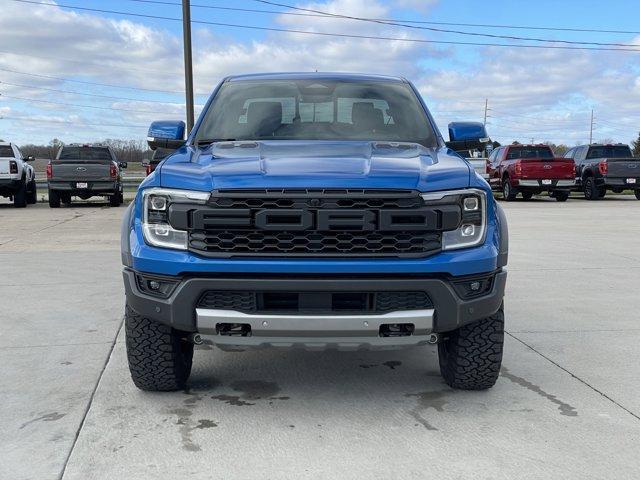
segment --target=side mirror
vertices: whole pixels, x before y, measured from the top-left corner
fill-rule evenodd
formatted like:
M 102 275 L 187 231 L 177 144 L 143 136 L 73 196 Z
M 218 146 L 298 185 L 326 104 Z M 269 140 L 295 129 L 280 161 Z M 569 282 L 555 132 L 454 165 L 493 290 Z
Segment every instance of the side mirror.
M 128 167 L 128 163 L 126 162 L 119 162 L 118 164 L 120 168 L 125 169 Z
M 158 148 L 163 148 L 176 149 L 181 147 L 185 142 L 184 137 L 186 127 L 184 121 L 155 121 L 150 126 L 147 137 L 147 141 L 150 149 L 155 150 Z
M 470 152 L 477 151 L 484 152 L 487 145 L 491 143 L 491 140 L 487 134 L 484 124 L 479 122 L 452 122 L 448 124 L 449 137 L 449 141 L 445 144 L 450 148 L 463 156 L 469 156 Z

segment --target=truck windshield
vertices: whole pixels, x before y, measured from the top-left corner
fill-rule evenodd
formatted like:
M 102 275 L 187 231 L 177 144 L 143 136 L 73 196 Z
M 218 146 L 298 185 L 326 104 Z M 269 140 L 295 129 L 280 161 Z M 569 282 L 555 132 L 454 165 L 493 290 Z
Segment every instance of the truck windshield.
M 587 158 L 630 158 L 633 156 L 631 151 L 629 147 L 625 145 L 619 146 L 594 146 L 590 147 L 588 153 Z
M 58 158 L 60 160 L 72 160 L 95 161 L 112 161 L 109 149 L 102 147 L 63 147 Z
M 416 142 L 428 147 L 437 145 L 436 136 L 417 97 L 408 85 L 401 83 L 379 82 L 316 80 L 293 80 L 241 81 L 224 83 L 205 115 L 195 137 L 196 141 L 207 142 L 221 140 L 361 140 Z
M 518 159 L 535 158 L 550 159 L 554 158 L 552 150 L 548 147 L 510 147 L 509 151 L 507 155 L 507 159 Z

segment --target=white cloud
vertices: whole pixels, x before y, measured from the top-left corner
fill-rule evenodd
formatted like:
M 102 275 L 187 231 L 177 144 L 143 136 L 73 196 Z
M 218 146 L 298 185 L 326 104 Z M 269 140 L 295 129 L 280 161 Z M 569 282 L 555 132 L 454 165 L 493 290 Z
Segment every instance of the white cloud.
M 196 92 L 208 95 L 225 75 L 262 71 L 351 71 L 400 75 L 414 79 L 443 127 L 454 118 L 482 119 L 484 98 L 489 98 L 490 133 L 518 138 L 583 140 L 591 107 L 596 108 L 597 138 L 607 136 L 627 142 L 638 127 L 640 96 L 640 70 L 632 63 L 638 54 L 531 49 L 480 48 L 476 57 L 455 58 L 456 50 L 440 50 L 428 45 L 399 41 L 383 41 L 271 32 L 259 40 L 241 42 L 200 26 L 194 32 L 194 63 Z M 5 2 L 0 20 L 0 67 L 31 73 L 162 90 L 181 91 L 183 87 L 181 36 L 137 21 L 109 19 L 92 14 L 80 14 L 54 7 Z M 134 112 L 106 111 L 4 100 L 0 113 L 6 116 L 54 116 L 64 121 L 78 121 L 75 131 L 64 124 L 43 123 L 38 131 L 32 122 L 18 124 L 40 141 L 71 131 L 77 141 L 117 135 L 85 124 L 102 123 L 146 124 L 153 119 L 183 116 L 183 96 L 67 83 L 51 79 L 0 72 L 0 78 L 6 82 L 79 92 L 126 97 L 122 100 L 68 94 L 1 84 L 0 91 L 8 95 L 70 103 L 149 111 Z M 419 32 L 367 22 L 284 15 L 275 18 L 276 27 L 306 31 L 406 38 L 419 36 Z M 427 11 L 437 2 L 433 0 L 398 0 L 388 3 L 377 0 L 331 0 L 324 2 L 302 2 L 301 7 L 341 14 L 384 18 L 393 17 L 397 7 Z M 120 135 L 137 137 L 139 132 L 120 129 Z M 640 36 L 632 41 L 640 45 Z M 15 121 L 10 130 L 17 130 Z M 109 132 L 119 131 L 107 126 Z

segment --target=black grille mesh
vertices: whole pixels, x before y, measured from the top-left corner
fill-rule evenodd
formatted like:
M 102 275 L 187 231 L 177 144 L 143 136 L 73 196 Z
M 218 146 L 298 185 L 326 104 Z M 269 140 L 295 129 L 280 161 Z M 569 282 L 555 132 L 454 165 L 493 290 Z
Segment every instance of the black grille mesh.
M 345 295 L 357 300 L 353 304 L 360 304 L 360 307 L 347 311 L 343 308 L 334 311 L 338 313 L 351 313 L 355 311 L 363 313 L 385 313 L 395 311 L 401 311 L 427 309 L 433 308 L 433 304 L 428 294 L 422 291 L 395 291 L 391 292 L 329 292 L 326 308 L 327 312 L 332 313 L 334 302 L 330 300 L 332 295 L 336 294 L 344 299 Z M 249 313 L 259 313 L 267 311 L 261 306 L 265 304 L 265 299 L 271 292 L 212 291 L 211 291 L 206 291 L 199 299 L 197 307 L 202 308 L 231 310 Z M 299 303 L 293 302 L 287 309 L 291 311 L 300 311 Z M 285 294 L 298 295 L 294 293 L 285 292 Z
M 245 312 L 253 312 L 257 310 L 256 299 L 256 294 L 252 292 L 226 291 L 206 291 L 201 297 L 198 303 L 198 308 L 204 308 L 230 310 Z
M 210 230 L 206 231 L 193 231 L 190 236 L 190 247 L 196 250 L 213 253 L 217 252 L 239 254 L 308 254 L 361 255 L 386 255 L 419 254 L 440 249 L 441 240 L 440 234 L 419 232 L 414 233 L 394 232 L 332 232 L 304 231 L 275 232 L 256 230 Z
M 428 309 L 433 307 L 433 304 L 429 296 L 424 292 L 378 292 L 376 295 L 376 299 L 375 310 L 382 313 L 385 312 L 409 310 Z

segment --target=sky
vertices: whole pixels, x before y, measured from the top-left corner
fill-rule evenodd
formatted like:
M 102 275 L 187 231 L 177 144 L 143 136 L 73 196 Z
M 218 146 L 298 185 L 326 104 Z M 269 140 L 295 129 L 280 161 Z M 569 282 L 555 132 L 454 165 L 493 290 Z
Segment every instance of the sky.
M 594 113 L 593 141 L 628 142 L 637 138 L 640 125 L 640 2 L 576 0 L 555 1 L 381 0 L 321 0 L 317 1 L 273 0 L 280 7 L 253 0 L 192 0 L 194 78 L 198 111 L 222 77 L 233 74 L 280 71 L 330 71 L 389 74 L 406 77 L 416 85 L 445 136 L 448 122 L 460 120 L 483 121 L 487 101 L 487 128 L 490 136 L 501 143 L 550 141 L 572 145 L 588 142 L 592 109 Z M 33 3 L 0 0 L 0 138 L 22 144 L 43 144 L 56 137 L 65 142 L 88 142 L 111 138 L 143 140 L 151 120 L 184 119 L 184 87 L 181 20 L 180 0 L 152 2 L 145 0 L 37 0 Z M 289 15 L 304 12 L 286 7 L 293 6 L 341 15 L 411 21 L 496 25 L 500 27 L 405 23 L 420 29 L 333 17 Z M 604 46 L 618 51 L 568 50 L 554 47 L 577 45 L 563 42 L 621 43 L 629 47 Z M 323 36 L 269 30 L 265 28 L 366 36 L 383 36 L 385 40 Z M 526 48 L 425 42 L 497 43 L 514 45 L 538 45 L 544 48 Z M 485 37 L 471 34 L 514 36 L 552 40 L 547 42 Z M 625 31 L 631 33 L 614 33 L 552 30 L 557 28 Z M 77 7 L 128 13 L 133 15 L 82 10 Z M 423 27 L 452 30 L 460 33 L 427 30 Z M 236 27 L 208 24 L 203 22 L 232 24 Z M 416 38 L 423 42 L 402 41 Z

